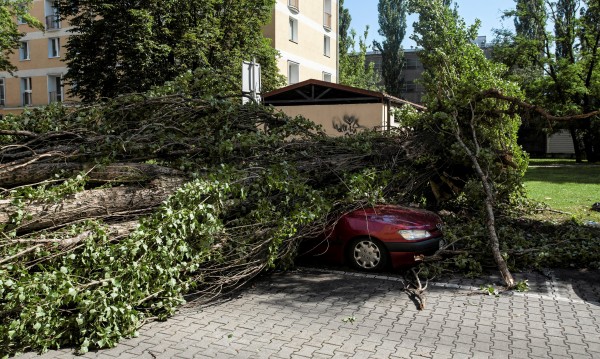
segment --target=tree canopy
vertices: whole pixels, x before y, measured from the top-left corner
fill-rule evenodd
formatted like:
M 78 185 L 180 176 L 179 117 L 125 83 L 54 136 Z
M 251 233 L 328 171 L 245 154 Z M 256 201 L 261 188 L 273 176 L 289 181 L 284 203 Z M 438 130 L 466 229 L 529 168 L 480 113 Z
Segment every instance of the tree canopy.
M 281 80 L 276 67 L 277 52 L 262 34 L 261 27 L 271 19 L 274 0 L 249 0 L 229 1 L 223 0 L 157 1 L 106 0 L 101 2 L 90 0 L 64 0 L 59 4 L 62 16 L 68 17 L 73 27 L 67 48 L 66 60 L 69 68 L 65 78 L 73 84 L 73 93 L 88 102 L 129 92 L 142 92 L 193 71 L 195 79 L 201 83 L 207 74 L 219 74 L 219 81 L 208 86 L 197 86 L 196 90 L 208 91 L 223 95 L 239 92 L 241 85 L 241 65 L 243 60 L 250 60 L 254 57 L 262 65 L 263 89 L 268 90 L 275 88 Z
M 27 12 L 33 0 L 0 0 L 0 71 L 7 71 L 11 72 L 17 70 L 16 66 L 9 61 L 9 57 L 19 46 L 19 42 L 23 35 L 19 30 L 16 20 L 20 19 L 23 23 L 35 28 L 43 29 L 43 25 L 36 19 Z
M 374 40 L 374 47 L 381 53 L 382 59 L 382 76 L 386 92 L 397 97 L 402 97 L 402 89 L 403 85 L 402 72 L 404 64 L 404 58 L 402 48 L 402 42 L 404 38 L 406 29 L 406 17 L 408 4 L 406 0 L 379 0 L 378 7 L 379 34 L 384 37 L 382 44 Z
M 379 87 L 380 78 L 374 67 L 374 63 L 368 63 L 366 57 L 368 48 L 367 41 L 369 27 L 367 26 L 362 37 L 360 35 L 357 41 L 357 34 L 355 30 L 350 28 L 352 18 L 347 8 L 343 7 L 345 1 L 341 0 L 339 10 L 339 56 L 338 60 L 339 66 L 339 83 L 350 86 L 378 91 Z
M 348 42 L 348 38 L 350 34 L 350 25 L 352 18 L 348 9 L 344 7 L 344 0 L 340 0 L 339 5 L 339 51 L 340 57 L 346 56 L 350 50 L 350 43 Z
M 350 29 L 350 35 L 346 37 L 345 43 L 350 51 L 344 54 L 340 54 L 339 61 L 340 83 L 346 85 L 371 90 L 380 90 L 380 78 L 379 73 L 375 70 L 373 62 L 367 62 L 367 48 L 368 50 L 367 40 L 369 27 L 367 26 L 362 36 L 357 36 L 355 29 Z
M 525 91 L 530 102 L 546 109 L 555 114 L 565 116 L 590 113 L 598 109 L 600 102 L 600 89 L 598 85 L 600 77 L 599 55 L 600 43 L 600 4 L 593 0 L 561 0 L 553 2 L 531 1 L 518 1 L 514 10 L 507 11 L 506 16 L 515 18 L 516 33 L 502 33 L 494 50 L 495 58 L 511 67 L 507 78 L 519 83 Z M 591 162 L 600 161 L 600 120 L 598 116 L 547 124 L 546 127 L 569 128 L 578 161 L 582 161 L 584 156 Z
M 517 133 L 520 123 L 520 117 L 505 113 L 509 106 L 506 102 L 486 97 L 483 92 L 490 89 L 515 97 L 522 97 L 517 84 L 501 78 L 505 71 L 505 66 L 487 60 L 482 50 L 474 43 L 480 23 L 469 26 L 441 0 L 411 0 L 411 11 L 419 14 L 419 20 L 415 25 L 415 34 L 411 37 L 422 50 L 419 55 L 424 66 L 423 83 L 426 90 L 425 103 L 429 111 L 414 124 L 419 130 L 431 132 L 433 152 L 438 161 L 460 163 L 474 171 L 465 188 L 466 198 L 473 203 L 474 208 L 482 208 L 482 217 L 486 217 L 486 225 L 494 258 L 508 287 L 514 286 L 514 281 L 500 252 L 500 239 L 495 228 L 495 206 L 499 203 L 509 203 L 520 187 L 520 182 L 526 166 L 525 157 L 517 143 Z

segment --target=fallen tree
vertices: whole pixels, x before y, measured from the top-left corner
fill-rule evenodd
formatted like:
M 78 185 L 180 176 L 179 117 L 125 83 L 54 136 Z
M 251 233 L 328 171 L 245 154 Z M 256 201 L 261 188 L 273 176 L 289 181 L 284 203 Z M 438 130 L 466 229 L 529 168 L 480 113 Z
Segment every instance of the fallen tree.
M 314 124 L 302 118 L 291 119 L 260 106 L 242 106 L 226 101 L 205 100 L 182 96 L 150 97 L 131 95 L 98 105 L 73 109 L 53 107 L 24 114 L 22 118 L 0 122 L 0 225 L 3 231 L 0 246 L 0 352 L 9 353 L 74 345 L 81 351 L 113 346 L 121 337 L 131 335 L 149 318 L 167 318 L 186 300 L 206 301 L 240 286 L 264 270 L 292 263 L 298 239 L 318 234 L 332 218 L 355 206 L 383 201 L 410 202 L 427 192 L 432 171 L 428 164 L 414 164 L 407 154 L 421 151 L 419 142 L 412 133 L 365 133 L 353 137 L 334 139 L 324 136 Z
M 206 100 L 178 95 L 159 97 L 132 95 L 92 106 L 73 109 L 54 107 L 25 114 L 19 118 L 0 121 L 0 237 L 0 351 L 4 353 L 74 346 L 81 351 L 114 346 L 123 336 L 131 336 L 147 320 L 168 318 L 185 300 L 207 301 L 237 288 L 260 273 L 276 267 L 285 268 L 292 263 L 300 239 L 316 236 L 343 212 L 373 203 L 436 203 L 443 198 L 451 198 L 447 205 L 470 214 L 461 196 L 477 175 L 460 161 L 438 154 L 440 146 L 430 131 L 365 132 L 350 137 L 328 138 L 312 123 L 302 118 L 288 118 L 262 106 L 236 104 L 225 100 Z M 491 257 L 478 240 L 451 251 L 459 268 L 464 262 L 475 267 Z M 497 154 L 489 171 L 502 181 L 514 169 Z M 459 228 L 479 233 L 482 229 L 466 227 L 462 223 Z M 453 243 L 459 239 L 450 230 L 446 234 Z

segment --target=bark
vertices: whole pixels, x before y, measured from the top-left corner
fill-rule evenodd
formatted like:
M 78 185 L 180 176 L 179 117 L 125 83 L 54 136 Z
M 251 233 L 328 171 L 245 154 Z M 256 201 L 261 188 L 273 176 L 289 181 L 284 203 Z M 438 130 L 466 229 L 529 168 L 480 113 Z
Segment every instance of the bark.
M 16 229 L 20 234 L 48 228 L 58 227 L 86 219 L 120 217 L 137 213 L 141 210 L 152 209 L 159 205 L 185 181 L 179 178 L 166 179 L 162 178 L 151 182 L 148 187 L 130 186 L 123 186 L 101 189 L 87 190 L 68 197 L 58 203 L 33 203 L 23 208 L 24 212 L 31 214 L 31 218 L 25 220 L 16 228 L 9 225 L 6 229 Z M 12 215 L 17 209 L 12 204 L 0 203 L 0 223 L 8 224 Z
M 582 151 L 581 149 L 580 142 L 577 135 L 577 131 L 574 124 L 572 122 L 569 126 L 569 130 L 573 144 L 575 153 L 576 161 L 578 163 L 582 163 L 583 161 Z
M 492 254 L 506 286 L 509 289 L 515 287 L 515 281 L 504 259 L 501 254 L 499 240 L 495 226 L 495 221 L 494 206 L 495 198 L 488 174 L 485 173 L 480 164 L 478 158 L 480 148 L 475 128 L 473 122 L 471 122 L 472 138 L 476 147 L 473 152 L 463 140 L 458 123 L 457 122 L 454 135 L 457 141 L 463 149 L 469 158 L 479 178 L 484 190 L 485 198 L 484 202 L 486 214 L 486 225 L 488 232 Z
M 64 162 L 56 163 L 36 163 L 8 170 L 0 169 L 0 188 L 11 188 L 19 186 L 38 183 L 49 179 L 53 179 L 55 174 L 60 174 L 61 178 L 73 176 L 83 172 L 87 174 L 89 183 L 95 184 L 116 183 L 133 183 L 146 182 L 155 178 L 168 176 L 175 177 L 183 177 L 182 172 L 170 168 L 154 165 L 135 163 L 117 163 L 102 167 L 84 163 Z
M 519 107 L 526 111 L 534 112 L 540 115 L 547 120 L 554 121 L 574 121 L 593 118 L 592 117 L 600 115 L 600 110 L 598 110 L 582 114 L 562 116 L 556 116 L 551 114 L 545 109 L 539 106 L 530 104 L 518 98 L 504 95 L 499 91 L 495 89 L 491 89 L 481 93 L 479 97 L 482 98 L 494 98 L 506 101 Z

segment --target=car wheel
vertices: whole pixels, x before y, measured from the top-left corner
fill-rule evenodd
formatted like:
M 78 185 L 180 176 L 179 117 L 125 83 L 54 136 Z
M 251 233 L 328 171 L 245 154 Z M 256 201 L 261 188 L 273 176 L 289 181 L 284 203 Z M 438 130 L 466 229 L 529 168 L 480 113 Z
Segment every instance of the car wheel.
M 388 254 L 386 249 L 382 243 L 375 239 L 367 237 L 362 238 L 357 238 L 351 241 L 348 250 L 348 259 L 353 266 L 361 270 L 370 271 L 378 271 L 382 269 L 386 266 L 388 259 Z

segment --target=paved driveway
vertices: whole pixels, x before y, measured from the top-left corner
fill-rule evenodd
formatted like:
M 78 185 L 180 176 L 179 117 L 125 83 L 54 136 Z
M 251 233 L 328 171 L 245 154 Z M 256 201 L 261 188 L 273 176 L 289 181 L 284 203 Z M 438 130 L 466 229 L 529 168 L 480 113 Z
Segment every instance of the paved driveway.
M 498 296 L 481 294 L 480 285 L 493 282 L 496 278 L 475 281 L 451 280 L 430 284 L 427 294 L 427 308 L 420 312 L 404 291 L 402 279 L 391 275 L 375 276 L 349 272 L 308 269 L 293 272 L 266 275 L 235 297 L 205 307 L 189 306 L 168 321 L 152 323 L 141 329 L 139 337 L 122 341 L 116 348 L 85 354 L 85 358 L 388 358 L 600 358 L 600 283 L 597 272 L 577 275 L 574 271 L 547 275 L 529 274 L 530 292 L 503 294 Z M 49 352 L 41 357 L 49 358 L 73 357 L 71 350 Z M 39 357 L 29 352 L 24 358 Z

